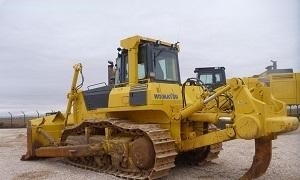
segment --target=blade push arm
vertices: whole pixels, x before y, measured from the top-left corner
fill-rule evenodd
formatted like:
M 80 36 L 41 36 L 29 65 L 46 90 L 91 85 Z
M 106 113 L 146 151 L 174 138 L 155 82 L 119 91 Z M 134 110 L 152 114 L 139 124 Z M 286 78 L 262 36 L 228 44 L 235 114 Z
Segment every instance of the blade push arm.
M 66 114 L 65 123 L 64 121 L 65 128 L 67 125 L 68 117 L 71 113 L 71 109 L 73 102 L 76 97 L 77 90 L 76 87 L 77 82 L 79 74 L 82 70 L 82 64 L 80 63 L 73 65 L 74 71 L 74 72 L 71 86 L 70 91 L 67 96 L 68 97 L 68 101 L 67 105 Z

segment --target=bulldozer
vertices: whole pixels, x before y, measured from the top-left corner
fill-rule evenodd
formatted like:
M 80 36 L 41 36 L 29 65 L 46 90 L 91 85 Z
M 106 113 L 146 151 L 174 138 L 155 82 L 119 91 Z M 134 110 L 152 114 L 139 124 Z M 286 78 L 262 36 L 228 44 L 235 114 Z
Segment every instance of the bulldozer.
M 287 116 L 284 104 L 271 96 L 270 92 L 266 87 L 257 95 L 251 92 L 240 78 L 233 78 L 226 84 L 211 92 L 197 78 L 188 78 L 185 82 L 181 83 L 178 58 L 179 47 L 178 43 L 170 43 L 155 39 L 139 36 L 134 36 L 121 40 L 115 63 L 109 60 L 108 69 L 108 83 L 94 84 L 83 91 L 83 68 L 81 63 L 74 65 L 74 73 L 70 90 L 67 95 L 67 104 L 65 113 L 57 112 L 51 115 L 31 120 L 27 125 L 27 151 L 20 160 L 32 160 L 40 158 L 62 157 L 71 165 L 99 172 L 103 172 L 127 179 L 155 179 L 167 176 L 169 172 L 175 165 L 175 161 L 182 159 L 196 164 L 205 161 L 209 161 L 217 157 L 222 147 L 222 142 L 236 139 L 255 140 L 255 152 L 252 165 L 240 179 L 249 179 L 256 178 L 264 174 L 268 167 L 271 159 L 272 141 L 281 133 L 292 131 L 298 128 L 298 122 L 296 118 Z M 224 128 L 220 129 L 215 126 L 223 118 L 228 119 Z
M 293 69 L 277 69 L 277 61 L 271 60 L 272 65 L 267 66 L 265 71 L 257 75 L 254 75 L 250 77 L 243 77 L 243 80 L 250 90 L 255 89 L 259 89 L 259 87 L 264 86 L 270 87 L 271 93 L 275 98 L 286 103 L 288 115 L 297 117 L 300 121 L 300 72 L 293 72 Z M 226 80 L 225 67 L 202 67 L 200 68 L 195 68 L 194 73 L 196 73 L 196 77 L 201 81 L 203 85 L 211 91 L 226 84 Z

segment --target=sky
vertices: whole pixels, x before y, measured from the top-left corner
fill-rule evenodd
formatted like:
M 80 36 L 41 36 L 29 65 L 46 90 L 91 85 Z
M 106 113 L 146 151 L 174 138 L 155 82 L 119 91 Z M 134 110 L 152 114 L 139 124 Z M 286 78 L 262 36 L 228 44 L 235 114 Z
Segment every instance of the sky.
M 159 0 L 146 1 L 136 0 L 129 1 L 119 0 L 102 1 L 91 0 L 0 0 L 0 85 L 0 116 L 11 112 L 15 114 L 28 113 L 64 110 L 66 105 L 66 95 L 70 87 L 74 64 L 79 62 L 83 63 L 85 82 L 84 88 L 91 84 L 107 81 L 107 61 L 115 59 L 120 40 L 133 35 L 140 35 L 170 42 L 180 42 L 180 52 L 179 57 L 182 82 L 189 77 L 194 77 L 193 69 L 197 67 L 218 66 L 224 66 L 228 77 L 241 77 L 250 76 L 263 72 L 265 67 L 271 64 L 270 60 L 278 60 L 278 68 L 293 68 L 295 72 L 300 72 L 300 1 L 296 0 L 202 0 L 195 1 Z

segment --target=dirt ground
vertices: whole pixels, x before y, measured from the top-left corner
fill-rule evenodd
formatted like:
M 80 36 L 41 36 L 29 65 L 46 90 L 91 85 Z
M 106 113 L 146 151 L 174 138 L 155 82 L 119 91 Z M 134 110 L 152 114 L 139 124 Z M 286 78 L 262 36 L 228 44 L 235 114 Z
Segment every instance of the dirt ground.
M 19 160 L 22 154 L 24 154 L 26 150 L 26 129 L 0 129 L 0 172 L 1 174 L 0 179 L 23 180 L 41 180 L 45 179 L 58 180 L 62 179 L 66 180 L 83 179 L 90 179 L 95 180 L 104 179 L 120 179 L 113 176 L 81 169 L 65 164 L 58 158 L 53 158 L 41 160 L 24 162 Z M 173 169 L 171 171 L 168 177 L 163 178 L 163 180 L 178 180 L 189 179 L 193 180 L 200 179 L 238 179 L 250 166 L 252 161 L 252 157 L 254 153 L 254 141 L 236 140 L 223 143 L 223 150 L 220 154 L 219 158 L 209 163 L 202 166 L 188 166 L 179 164 Z M 273 141 L 273 155 L 270 166 L 265 175 L 264 175 L 258 179 L 286 179 L 293 180 L 300 179 L 300 152 L 300 130 L 298 130 L 288 134 L 279 136 L 276 140 Z

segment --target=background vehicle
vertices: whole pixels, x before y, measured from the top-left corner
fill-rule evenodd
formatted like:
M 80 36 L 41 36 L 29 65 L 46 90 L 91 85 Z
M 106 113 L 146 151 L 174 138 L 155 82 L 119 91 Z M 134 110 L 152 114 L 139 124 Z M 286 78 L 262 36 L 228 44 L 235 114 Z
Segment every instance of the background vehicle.
M 226 84 L 226 80 L 225 67 L 203 67 L 201 68 L 195 68 L 194 73 L 197 73 L 197 77 L 209 90 L 213 90 L 217 88 Z
M 240 79 L 231 79 L 227 85 L 220 87 L 214 92 L 207 90 L 196 78 L 190 78 L 181 85 L 178 61 L 178 45 L 139 36 L 134 36 L 121 41 L 121 46 L 118 50 L 118 55 L 114 66 L 111 61 L 108 66 L 109 84 L 104 86 L 82 91 L 83 81 L 77 85 L 78 76 L 82 73 L 82 64 L 74 65 L 74 74 L 65 114 L 60 113 L 32 120 L 28 123 L 27 136 L 27 153 L 22 156 L 22 160 L 28 160 L 40 157 L 66 157 L 69 163 L 79 167 L 112 174 L 120 177 L 134 179 L 154 179 L 168 175 L 169 170 L 174 167 L 175 158 L 183 157 L 191 163 L 196 163 L 216 158 L 220 150 L 222 142 L 235 139 L 255 139 L 255 152 L 253 164 L 249 170 L 242 178 L 249 179 L 261 176 L 268 168 L 271 157 L 271 142 L 278 134 L 298 129 L 298 120 L 293 117 L 287 117 L 285 108 L 282 103 L 271 96 L 267 88 L 260 89 L 265 98 L 251 94 L 249 90 Z M 213 125 L 218 123 L 224 117 L 228 117 L 229 121 L 224 129 L 218 129 Z
M 277 99 L 281 100 L 287 104 L 288 112 L 289 116 L 295 116 L 300 118 L 300 73 L 294 73 L 292 69 L 277 69 L 277 61 L 270 61 L 274 64 L 266 67 L 266 71 L 258 75 L 253 76 L 248 78 L 243 78 L 244 82 L 250 87 L 255 87 L 257 82 L 255 79 L 257 79 L 265 85 L 270 87 L 272 95 Z M 201 80 L 206 87 L 212 90 L 217 88 L 225 84 L 226 84 L 225 67 L 207 67 L 209 68 L 203 67 L 205 68 L 195 68 L 196 77 Z

